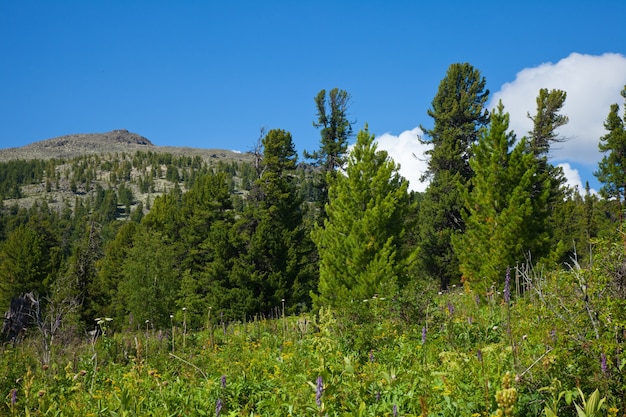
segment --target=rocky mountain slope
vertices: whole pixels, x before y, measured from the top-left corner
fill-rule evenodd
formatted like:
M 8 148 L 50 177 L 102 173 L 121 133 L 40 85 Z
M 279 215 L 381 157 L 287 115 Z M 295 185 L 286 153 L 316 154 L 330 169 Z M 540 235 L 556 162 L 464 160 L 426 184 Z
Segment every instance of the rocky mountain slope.
M 194 156 L 198 155 L 204 158 L 230 158 L 238 160 L 246 160 L 248 155 L 225 150 L 182 147 L 156 146 L 148 139 L 138 134 L 123 130 L 115 130 L 105 133 L 79 134 L 73 134 L 40 141 L 21 147 L 0 149 L 0 162 L 19 159 L 27 160 L 60 158 L 67 159 L 90 154 L 102 154 L 120 152 L 130 153 L 141 150 L 163 153 L 170 153 L 176 156 Z

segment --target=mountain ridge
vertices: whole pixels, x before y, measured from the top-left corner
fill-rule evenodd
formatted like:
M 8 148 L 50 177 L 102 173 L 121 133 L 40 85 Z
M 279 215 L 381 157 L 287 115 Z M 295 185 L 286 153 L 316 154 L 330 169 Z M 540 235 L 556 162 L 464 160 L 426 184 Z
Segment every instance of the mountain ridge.
M 119 129 L 103 133 L 88 133 L 70 134 L 34 142 L 20 147 L 0 148 L 0 162 L 4 162 L 17 159 L 26 160 L 40 159 L 45 160 L 57 158 L 68 159 L 89 154 L 101 154 L 121 152 L 152 151 L 162 153 L 170 153 L 174 155 L 180 155 L 193 156 L 198 155 L 204 158 L 228 157 L 236 159 L 247 159 L 246 154 L 220 149 L 162 146 L 155 145 L 147 138 L 139 134 L 123 129 Z

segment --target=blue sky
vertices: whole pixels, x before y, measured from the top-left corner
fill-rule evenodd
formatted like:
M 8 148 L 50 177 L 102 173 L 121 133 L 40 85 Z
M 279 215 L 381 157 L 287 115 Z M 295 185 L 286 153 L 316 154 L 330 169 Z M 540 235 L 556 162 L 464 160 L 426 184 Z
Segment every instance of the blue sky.
M 15 147 L 65 134 L 102 132 L 125 128 L 149 138 L 154 144 L 227 149 L 245 151 L 252 149 L 261 128 L 290 130 L 298 151 L 318 149 L 320 133 L 311 125 L 315 118 L 314 96 L 322 89 L 342 88 L 352 95 L 350 114 L 357 130 L 365 124 L 381 139 L 380 146 L 395 156 L 407 178 L 423 169 L 420 161 L 406 156 L 424 150 L 416 144 L 417 126 L 432 126 L 426 113 L 449 64 L 467 61 L 483 73 L 493 97 L 502 99 L 519 136 L 524 135 L 526 111 L 532 112 L 538 88 L 568 88 L 570 130 L 564 134 L 571 139 L 554 152 L 554 162 L 568 164 L 573 182 L 589 180 L 596 187 L 592 173 L 600 157 L 597 144 L 610 103 L 624 104 L 619 94 L 626 81 L 626 45 L 623 32 L 624 1 L 527 1 L 523 2 L 481 1 L 230 1 L 62 1 L 0 0 L 0 147 Z

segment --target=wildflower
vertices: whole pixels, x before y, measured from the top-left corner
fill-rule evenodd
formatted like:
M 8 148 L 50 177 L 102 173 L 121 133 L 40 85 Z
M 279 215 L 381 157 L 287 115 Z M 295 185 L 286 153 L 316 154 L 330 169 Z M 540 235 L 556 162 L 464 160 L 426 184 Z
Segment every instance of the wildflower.
M 316 399 L 316 404 L 320 407 L 322 406 L 322 402 L 321 400 L 324 389 L 323 386 L 323 381 L 322 376 L 318 376 L 317 380 Z
M 223 375 L 221 377 L 221 386 L 224 390 L 226 387 L 226 377 L 227 376 Z
M 607 360 L 606 355 L 605 353 L 601 353 L 601 369 L 603 374 L 606 374 L 607 372 Z
M 369 355 L 369 361 L 373 363 L 375 359 L 374 357 L 373 350 L 370 350 Z
M 381 397 L 381 395 L 379 389 L 376 393 L 375 400 L 376 398 L 376 402 L 379 402 Z
M 397 406 L 395 403 L 392 408 L 392 412 L 394 417 L 397 417 L 398 413 Z
M 10 393 L 11 397 L 11 406 L 14 407 L 17 401 L 17 389 L 13 388 Z
M 427 330 L 425 326 L 423 327 L 422 328 L 421 336 L 422 344 L 424 344 L 425 343 L 427 334 Z
M 483 355 L 481 350 L 479 348 L 477 351 L 477 357 L 478 361 L 482 363 L 483 359 Z
M 453 315 L 455 310 L 453 304 L 450 302 L 448 302 L 447 309 L 448 307 L 448 311 L 450 315 Z
M 511 295 L 510 292 L 510 267 L 507 267 L 505 279 L 504 296 L 504 301 L 509 304 Z
M 216 417 L 219 417 L 223 404 L 221 399 L 218 399 L 216 403 L 216 408 L 215 413 Z

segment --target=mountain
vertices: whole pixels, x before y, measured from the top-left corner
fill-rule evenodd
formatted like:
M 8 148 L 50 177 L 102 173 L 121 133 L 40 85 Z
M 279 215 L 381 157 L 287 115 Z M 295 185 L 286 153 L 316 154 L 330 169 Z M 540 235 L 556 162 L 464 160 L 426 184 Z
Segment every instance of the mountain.
M 98 186 L 105 190 L 112 189 L 117 191 L 122 187 L 132 192 L 131 208 L 142 201 L 145 211 L 151 200 L 176 186 L 186 189 L 185 179 L 204 164 L 214 170 L 227 170 L 232 177 L 232 189 L 242 195 L 246 190 L 240 190 L 242 179 L 238 176 L 241 165 L 253 162 L 254 156 L 250 153 L 240 153 L 226 150 L 163 146 L 156 146 L 148 138 L 126 130 L 114 130 L 106 133 L 72 134 L 40 141 L 21 147 L 0 149 L 0 200 L 5 207 L 16 205 L 20 207 L 29 207 L 39 201 L 45 200 L 48 205 L 60 210 L 68 206 L 73 207 L 77 199 L 94 198 Z
M 159 146 L 154 145 L 150 140 L 138 134 L 122 129 L 104 133 L 72 134 L 40 141 L 21 147 L 0 149 L 0 162 L 19 159 L 26 160 L 40 159 L 45 160 L 56 158 L 67 159 L 92 154 L 103 154 L 119 152 L 132 153 L 136 151 L 149 151 L 161 153 L 170 153 L 176 156 L 200 156 L 204 159 L 211 158 L 226 158 L 238 160 L 249 160 L 249 155 L 225 150 L 181 147 Z

